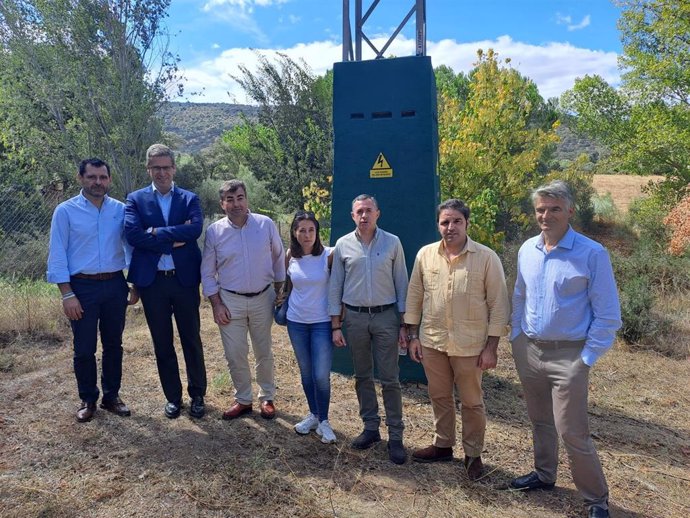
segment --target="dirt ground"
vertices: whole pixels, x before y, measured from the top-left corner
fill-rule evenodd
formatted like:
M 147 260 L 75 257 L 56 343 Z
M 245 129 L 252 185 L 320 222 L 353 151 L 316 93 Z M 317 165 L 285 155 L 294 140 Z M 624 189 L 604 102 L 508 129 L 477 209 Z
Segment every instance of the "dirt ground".
M 163 416 L 164 398 L 159 384 L 150 340 L 140 307 L 130 307 L 126 331 L 122 398 L 132 407 L 132 417 L 120 418 L 101 410 L 90 423 L 78 424 L 74 418 L 78 403 L 71 359 L 70 332 L 61 319 L 54 320 L 61 331 L 50 335 L 0 335 L 0 518 L 106 517 L 164 517 L 207 518 L 234 517 L 351 517 L 572 518 L 586 515 L 570 476 L 567 457 L 562 451 L 557 488 L 552 492 L 522 493 L 505 490 L 510 479 L 532 470 L 531 433 L 520 386 L 507 344 L 502 341 L 498 368 L 483 378 L 488 418 L 485 452 L 486 476 L 476 484 L 469 481 L 462 468 L 462 449 L 458 446 L 452 463 L 392 465 L 387 459 L 385 441 L 365 452 L 350 449 L 348 443 L 361 429 L 352 378 L 333 373 L 330 421 L 339 440 L 336 445 L 323 445 L 315 435 L 300 437 L 291 428 L 307 412 L 296 363 L 284 328 L 274 327 L 278 418 L 265 422 L 257 413 L 228 423 L 220 418 L 233 396 L 218 332 L 207 304 L 202 304 L 202 332 L 209 383 L 206 418 L 194 420 L 184 414 L 172 421 Z M 610 485 L 612 516 L 619 518 L 684 518 L 690 515 L 690 363 L 618 345 L 593 368 L 590 380 L 590 425 Z M 406 384 L 403 390 L 407 446 L 409 450 L 429 445 L 433 436 L 432 412 L 424 385 Z M 599 193 L 611 192 L 619 211 L 648 179 L 600 176 L 594 179 Z M 690 336 L 690 321 L 679 321 L 678 336 Z
M 0 373 L 1 428 L 0 451 L 0 517 L 276 517 L 280 516 L 397 517 L 583 517 L 583 507 L 570 477 L 567 458 L 563 453 L 556 491 L 526 494 L 504 490 L 510 478 L 530 471 L 532 460 L 530 430 L 521 391 L 507 345 L 502 343 L 499 368 L 485 376 L 484 385 L 489 419 L 484 457 L 488 470 L 484 480 L 472 484 L 463 473 L 460 447 L 453 463 L 392 465 L 387 459 L 385 441 L 365 452 L 352 450 L 347 443 L 361 431 L 352 379 L 333 374 L 331 422 L 338 438 L 337 445 L 323 445 L 315 435 L 300 437 L 291 428 L 306 412 L 296 363 L 284 328 L 274 327 L 278 389 L 276 421 L 264 421 L 257 413 L 228 423 L 220 415 L 231 402 L 232 391 L 218 334 L 208 306 L 202 306 L 202 327 L 209 378 L 208 413 L 202 420 L 193 420 L 185 413 L 177 420 L 166 419 L 150 339 L 139 308 L 130 308 L 126 333 L 122 398 L 132 407 L 132 417 L 122 419 L 100 409 L 92 423 L 78 424 L 73 417 L 78 404 L 72 368 L 70 343 L 22 336 L 3 348 L 12 358 L 12 369 Z M 689 363 L 639 352 L 633 354 L 618 346 L 591 371 L 591 427 L 610 485 L 613 517 L 684 517 L 690 515 L 690 434 Z M 407 448 L 425 447 L 432 440 L 432 414 L 424 385 L 406 384 L 404 393 Z
M 598 195 L 603 196 L 610 193 L 616 208 L 622 215 L 627 212 L 630 202 L 641 195 L 643 187 L 647 186 L 651 182 L 657 182 L 663 179 L 663 176 L 643 176 L 621 175 L 594 175 L 593 184 Z

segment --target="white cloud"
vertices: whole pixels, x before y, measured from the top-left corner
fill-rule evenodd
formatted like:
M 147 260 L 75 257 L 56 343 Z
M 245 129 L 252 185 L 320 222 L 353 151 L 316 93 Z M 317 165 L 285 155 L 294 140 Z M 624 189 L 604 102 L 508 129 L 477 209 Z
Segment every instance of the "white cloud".
M 215 49 L 219 49 L 220 48 L 220 44 L 216 43 L 213 43 L 211 46 L 211 48 L 215 50 Z
M 456 72 L 470 72 L 477 58 L 476 50 L 493 48 L 501 59 L 510 58 L 512 67 L 535 82 L 544 98 L 556 97 L 572 87 L 576 78 L 596 74 L 611 84 L 617 85 L 620 79 L 616 53 L 576 47 L 568 43 L 554 42 L 541 45 L 534 45 L 515 41 L 508 36 L 502 36 L 497 39 L 463 43 L 450 39 L 427 43 L 427 50 L 435 67 L 442 64 L 449 66 Z M 256 54 L 248 48 L 235 48 L 224 51 L 218 56 L 185 69 L 187 92 L 198 91 L 204 86 L 204 94 L 191 101 L 248 103 L 249 101 L 231 76 L 239 73 L 238 65 L 245 65 L 251 70 L 255 68 L 257 60 Z M 341 45 L 334 41 L 319 41 L 295 46 L 285 49 L 256 49 L 261 53 L 270 57 L 282 52 L 295 59 L 303 58 L 315 74 L 322 74 L 333 67 L 333 63 L 342 60 Z M 415 43 L 413 39 L 398 36 L 387 52 L 391 55 L 405 56 L 414 54 Z M 373 53 L 366 47 L 363 52 L 365 60 L 373 58 Z M 374 44 L 380 49 L 387 38 L 374 39 Z
M 253 17 L 255 7 L 260 7 L 265 8 L 279 5 L 287 3 L 290 0 L 207 0 L 202 7 L 203 12 L 211 13 L 230 25 L 234 30 L 252 35 L 260 45 L 268 45 L 269 39 Z
M 288 14 L 288 19 L 290 22 L 290 23 L 294 24 L 298 23 L 301 19 L 301 17 L 299 16 L 294 15 L 290 14 L 289 16 Z
M 591 16 L 588 14 L 584 16 L 582 20 L 578 23 L 573 23 L 571 16 L 567 15 L 567 16 L 556 13 L 556 23 L 560 25 L 566 25 L 568 31 L 574 31 L 583 29 L 587 27 L 591 24 Z

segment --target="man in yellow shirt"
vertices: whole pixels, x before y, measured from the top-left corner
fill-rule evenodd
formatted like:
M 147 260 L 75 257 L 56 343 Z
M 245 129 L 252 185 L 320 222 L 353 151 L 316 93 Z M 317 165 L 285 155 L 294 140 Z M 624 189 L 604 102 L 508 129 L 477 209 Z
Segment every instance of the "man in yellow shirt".
M 481 385 L 482 371 L 496 367 L 498 338 L 506 334 L 509 317 L 509 302 L 502 265 L 496 253 L 487 247 L 471 240 L 466 234 L 471 210 L 461 200 L 451 199 L 441 204 L 436 212 L 441 241 L 422 247 L 416 257 L 407 294 L 405 321 L 408 325 L 409 353 L 412 360 L 422 363 L 428 380 L 428 390 L 433 409 L 435 425 L 435 437 L 432 445 L 414 452 L 412 459 L 421 462 L 452 461 L 455 441 L 455 411 L 453 387 L 457 386 L 461 400 L 462 440 L 465 455 L 464 463 L 469 479 L 476 480 L 482 476 L 483 467 L 481 456 L 484 444 L 486 418 Z

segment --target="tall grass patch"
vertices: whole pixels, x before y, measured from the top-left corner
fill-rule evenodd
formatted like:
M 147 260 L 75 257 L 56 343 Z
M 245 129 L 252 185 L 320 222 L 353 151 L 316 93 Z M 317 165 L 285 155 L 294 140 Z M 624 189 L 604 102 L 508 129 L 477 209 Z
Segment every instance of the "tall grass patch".
M 39 280 L 19 280 L 6 277 L 0 277 L 0 333 L 5 334 L 32 333 L 63 335 L 68 328 L 68 322 L 63 313 L 58 292 L 55 286 Z

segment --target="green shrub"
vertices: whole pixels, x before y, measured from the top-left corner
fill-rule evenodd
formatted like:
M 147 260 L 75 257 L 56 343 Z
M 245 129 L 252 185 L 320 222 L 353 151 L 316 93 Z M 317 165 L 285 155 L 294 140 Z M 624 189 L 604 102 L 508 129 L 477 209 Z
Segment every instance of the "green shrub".
M 595 194 L 592 198 L 594 217 L 599 221 L 613 221 L 617 219 L 618 211 L 613 200 L 611 193 L 609 192 L 602 196 Z
M 655 297 L 651 288 L 651 283 L 649 277 L 641 276 L 628 280 L 620 286 L 620 296 L 622 324 L 619 334 L 626 342 L 632 344 L 653 342 L 658 336 L 664 327 L 665 322 L 652 317 L 652 309 Z

